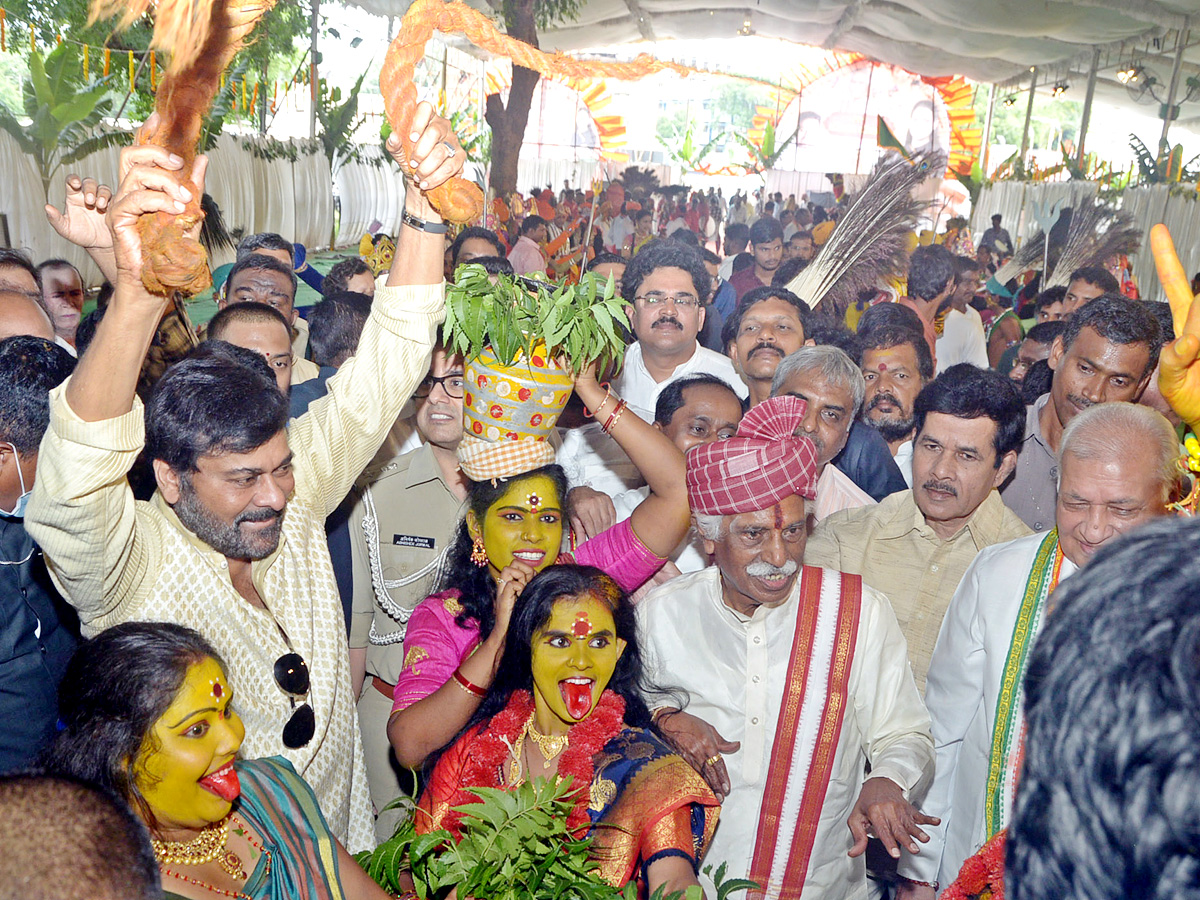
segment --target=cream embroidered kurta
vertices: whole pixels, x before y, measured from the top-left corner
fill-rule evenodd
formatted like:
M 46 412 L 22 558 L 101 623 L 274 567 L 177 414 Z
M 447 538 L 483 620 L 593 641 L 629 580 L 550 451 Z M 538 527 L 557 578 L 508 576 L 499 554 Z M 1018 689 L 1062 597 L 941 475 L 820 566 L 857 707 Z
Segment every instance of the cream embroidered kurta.
M 733 789 L 723 802 L 720 821 L 704 864 L 728 862 L 728 877 L 746 877 L 752 860 L 760 810 L 792 648 L 800 591 L 800 578 L 787 601 L 773 609 L 761 607 L 748 619 L 727 607 L 722 600 L 720 569 L 715 566 L 675 579 L 653 590 L 636 609 L 648 672 L 654 684 L 684 689 L 690 701 L 686 711 L 712 724 L 726 740 L 742 742 L 739 751 L 724 756 Z M 806 896 L 828 900 L 867 897 L 864 859 L 846 856 L 854 841 L 846 824 L 865 779 L 865 764 L 870 761 L 873 776 L 889 777 L 908 793 L 932 776 L 933 751 L 928 718 L 912 680 L 904 640 L 886 598 L 864 584 L 857 644 L 850 672 L 847 705 L 805 884 Z M 662 698 L 650 697 L 651 705 L 663 705 Z
M 930 838 L 917 857 L 903 851 L 898 871 L 902 876 L 924 882 L 938 881 L 944 889 L 954 880 L 963 862 L 985 842 L 985 798 L 995 716 L 1008 652 L 1030 572 L 1045 534 L 1036 534 L 983 549 L 968 569 L 949 606 L 931 660 L 927 678 L 926 697 L 937 755 L 935 777 L 921 808 L 925 814 L 942 818 L 940 826 L 923 826 Z M 1069 559 L 1063 559 L 1058 583 L 1078 569 Z
M 131 412 L 111 420 L 89 423 L 79 419 L 65 402 L 65 384 L 51 393 L 51 425 L 41 446 L 38 477 L 25 523 L 42 548 L 56 585 L 79 612 L 89 636 L 124 621 L 169 621 L 193 627 L 205 636 L 224 658 L 237 709 L 246 726 L 243 757 L 285 756 L 312 787 L 332 830 L 352 852 L 374 846 L 371 811 L 350 679 L 345 627 L 323 528 L 324 518 L 341 502 L 395 420 L 401 406 L 428 368 L 431 344 L 443 315 L 442 285 L 379 290 L 356 353 L 329 381 L 329 393 L 289 426 L 296 485 L 284 517 L 280 547 L 270 556 L 252 564 L 252 576 L 259 594 L 308 665 L 317 730 L 308 746 L 292 751 L 282 745 L 282 732 L 293 707 L 273 679 L 273 661 L 289 650 L 269 613 L 250 605 L 233 588 L 225 558 L 186 530 L 158 494 L 149 502 L 135 501 L 125 476 L 144 443 L 143 406 L 136 398 Z

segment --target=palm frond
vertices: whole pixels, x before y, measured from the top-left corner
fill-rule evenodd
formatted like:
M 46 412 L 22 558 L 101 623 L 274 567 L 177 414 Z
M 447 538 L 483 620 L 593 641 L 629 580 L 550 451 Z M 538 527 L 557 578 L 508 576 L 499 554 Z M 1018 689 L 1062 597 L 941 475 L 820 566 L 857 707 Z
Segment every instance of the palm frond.
M 1113 256 L 1136 253 L 1141 243 L 1141 230 L 1130 213 L 1116 210 L 1095 197 L 1088 197 L 1078 202 L 1075 206 L 1064 246 L 1052 274 L 1042 287 L 1067 286 L 1072 272 L 1084 266 L 1101 266 Z
M 814 309 L 824 302 L 826 309 L 841 314 L 864 290 L 874 287 L 880 275 L 902 269 L 909 236 L 927 204 L 912 198 L 914 188 L 945 165 L 945 156 L 941 153 L 916 155 L 912 160 L 891 153 L 879 163 L 862 190 L 851 202 L 835 228 L 809 264 L 787 287 Z

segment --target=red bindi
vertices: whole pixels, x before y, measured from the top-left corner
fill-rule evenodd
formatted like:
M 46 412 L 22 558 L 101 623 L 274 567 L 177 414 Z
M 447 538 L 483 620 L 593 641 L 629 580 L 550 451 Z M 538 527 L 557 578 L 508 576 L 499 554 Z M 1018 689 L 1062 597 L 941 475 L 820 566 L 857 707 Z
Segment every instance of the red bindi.
M 215 698 L 220 699 L 223 694 L 223 686 L 218 682 L 214 682 L 212 688 L 212 693 Z
M 575 621 L 572 627 L 572 633 L 577 637 L 581 638 L 585 637 L 591 633 L 592 627 L 589 619 L 585 612 L 577 613 Z
M 881 373 L 887 371 L 887 363 L 878 363 L 878 369 Z

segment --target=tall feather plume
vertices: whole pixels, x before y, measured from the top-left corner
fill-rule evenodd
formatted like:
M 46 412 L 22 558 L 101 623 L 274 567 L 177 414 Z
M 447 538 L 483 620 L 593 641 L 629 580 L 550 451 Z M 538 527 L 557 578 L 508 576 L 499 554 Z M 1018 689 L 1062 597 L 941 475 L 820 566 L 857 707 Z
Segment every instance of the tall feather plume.
M 1076 204 L 1064 247 L 1051 276 L 1045 283 L 1045 287 L 1068 286 L 1071 272 L 1085 266 L 1100 266 L 1113 256 L 1136 253 L 1141 243 L 1141 230 L 1130 213 L 1112 208 L 1095 197 L 1089 197 Z
M 1041 271 L 1046 250 L 1046 237 L 1045 232 L 1039 229 L 1033 236 L 1026 240 L 1010 259 L 998 268 L 994 275 L 995 279 L 1002 285 L 1026 271 L 1031 270 Z
M 926 203 L 912 198 L 913 189 L 945 165 L 944 154 L 917 154 L 911 160 L 894 153 L 881 160 L 859 194 L 852 201 L 825 243 L 807 267 L 786 286 L 814 309 L 823 303 L 825 310 L 841 315 L 860 293 L 875 286 L 879 277 L 885 273 L 902 270 L 909 238 Z

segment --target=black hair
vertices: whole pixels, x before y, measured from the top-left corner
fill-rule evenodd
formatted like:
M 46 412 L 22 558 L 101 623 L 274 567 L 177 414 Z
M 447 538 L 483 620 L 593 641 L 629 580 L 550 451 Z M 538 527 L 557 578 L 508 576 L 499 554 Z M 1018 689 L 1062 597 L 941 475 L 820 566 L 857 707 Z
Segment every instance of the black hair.
M 363 328 L 371 310 L 372 301 L 369 296 L 356 292 L 343 291 L 329 294 L 310 309 L 307 319 L 309 326 L 309 345 L 313 362 L 322 367 L 338 367 L 356 352 Z
M 1162 343 L 1158 320 L 1146 307 L 1119 294 L 1105 293 L 1077 309 L 1067 317 L 1062 339 L 1064 351 L 1068 351 L 1085 326 L 1090 328 L 1108 342 L 1121 345 L 1147 344 L 1148 360 L 1143 376 L 1152 371 L 1157 364 Z
M 954 255 L 952 259 L 956 279 L 960 279 L 964 275 L 971 272 L 982 272 L 983 268 L 981 264 L 974 258 L 961 255 Z
M 515 690 L 532 690 L 532 644 L 534 636 L 550 619 L 554 605 L 559 601 L 587 596 L 605 604 L 612 610 L 617 637 L 627 642 L 607 687 L 625 701 L 624 723 L 636 727 L 651 728 L 650 712 L 642 698 L 651 688 L 646 682 L 634 607 L 627 594 L 610 575 L 592 566 L 564 564 L 551 566 L 538 573 L 523 590 L 514 605 L 505 639 L 504 652 L 500 659 L 492 686 L 461 734 L 490 719 L 504 709 Z
M 1077 280 L 1081 280 L 1100 289 L 1106 294 L 1120 294 L 1120 285 L 1117 279 L 1105 267 L 1092 265 L 1080 267 L 1071 273 L 1068 280 L 1068 285 Z
M 490 574 L 489 565 L 477 566 L 471 559 L 473 541 L 465 518 L 460 522 L 447 554 L 446 565 L 438 582 L 437 591 L 458 590 L 462 610 L 455 619 L 459 627 L 467 627 L 471 619 L 478 623 L 481 642 L 489 636 L 495 624 L 494 605 L 496 586 Z M 568 503 L 569 484 L 565 473 L 559 464 L 551 464 L 520 475 L 487 481 L 469 481 L 467 497 L 467 508 L 481 526 L 489 509 L 516 483 L 539 476 L 549 478 L 555 486 L 565 530 L 570 519 Z
M 598 254 L 587 263 L 586 269 L 590 271 L 597 266 L 605 264 L 618 264 L 624 266 L 628 264 L 628 260 L 616 253 L 606 251 Z
M 726 389 L 744 410 L 744 403 L 727 381 L 717 376 L 706 373 L 700 373 L 670 381 L 661 391 L 656 402 L 654 422 L 664 427 L 670 424 L 675 414 L 686 403 L 685 390 L 694 387 L 708 385 Z
M 1173 317 L 1169 302 L 1161 301 L 1141 300 L 1140 303 L 1155 316 L 1159 324 L 1160 330 L 1160 345 L 1164 345 L 1176 339 Z
M 38 292 L 40 303 L 40 295 L 42 287 L 40 272 L 26 254 L 14 249 L 0 247 L 0 268 L 21 268 L 30 274 L 34 281 Z
M 711 265 L 720 265 L 722 261 L 718 255 L 706 247 L 701 247 L 700 250 L 701 257 L 704 263 Z
M 1034 304 L 1035 312 L 1057 303 L 1061 303 L 1065 301 L 1067 289 L 1065 286 L 1055 286 L 1046 289 L 1038 294 L 1035 299 Z
M 1026 409 L 1013 380 L 991 369 L 982 369 L 968 363 L 961 363 L 950 367 L 922 389 L 915 400 L 913 410 L 915 439 L 918 440 L 928 413 L 939 413 L 966 419 L 986 417 L 992 420 L 996 426 L 993 444 L 995 453 L 994 466 L 999 468 L 1006 453 L 1019 451 L 1024 437 Z
M 843 351 L 855 365 L 861 368 L 862 362 L 863 345 L 857 334 L 850 330 L 843 319 L 823 314 L 813 314 L 805 325 L 805 338 L 813 340 L 816 345 L 834 346 Z
M 149 460 L 160 459 L 182 476 L 196 471 L 198 458 L 204 454 L 245 453 L 263 445 L 287 427 L 289 405 L 266 361 L 259 353 L 218 340 L 204 342 L 184 359 L 169 368 L 155 386 L 145 407 L 146 456 Z
M 239 242 L 236 249 L 236 261 L 240 262 L 249 256 L 261 254 L 263 250 L 281 251 L 286 252 L 293 258 L 295 253 L 293 245 L 277 233 L 267 232 L 260 232 L 243 237 Z
M 60 258 L 53 258 L 39 263 L 36 268 L 39 286 L 41 282 L 41 277 L 44 272 L 51 269 L 70 269 L 79 277 L 82 285 L 82 276 L 77 267 L 67 260 Z
M 743 223 L 731 223 L 726 226 L 725 233 L 725 239 L 734 242 L 743 241 L 748 244 L 750 237 L 750 231 L 749 226 Z
M 0 843 L 6 850 L 0 858 L 0 900 L 162 900 L 161 874 L 145 826 L 120 797 L 94 784 L 68 775 L 24 772 L 0 776 Z
M 547 220 L 540 216 L 536 215 L 528 215 L 522 222 L 520 228 L 520 234 L 525 235 L 529 234 L 538 227 L 545 226 L 549 226 Z
M 244 271 L 270 271 L 286 275 L 291 285 L 293 306 L 298 286 L 297 277 L 292 268 L 273 257 L 258 253 L 243 257 L 239 257 L 230 270 L 224 283 L 224 293 L 230 303 L 238 302 L 230 296 L 233 289 L 234 277 Z
M 1168 517 L 1144 525 L 1099 549 L 1091 561 L 1055 591 L 1054 606 L 1034 644 L 1024 682 L 1024 765 L 1017 787 L 1007 846 L 1006 894 L 1016 900 L 1172 900 L 1195 897 L 1200 879 L 1200 755 L 1200 610 L 1194 592 L 1200 573 L 1200 520 Z
M 643 281 L 656 270 L 669 267 L 682 269 L 690 275 L 696 295 L 701 305 L 706 305 L 711 296 L 711 278 L 697 249 L 670 239 L 658 239 L 649 242 L 628 262 L 621 284 L 621 295 L 627 303 L 632 303 L 640 290 Z
M 1001 214 L 996 213 L 991 216 L 991 221 L 998 224 L 1002 218 Z
M 1053 371 L 1045 358 L 1033 363 L 1027 370 L 1025 376 L 1022 380 L 1020 389 L 1023 401 L 1027 406 L 1034 403 L 1044 394 L 1048 393 L 1051 388 L 1053 379 Z
M 775 217 L 765 216 L 755 221 L 750 227 L 750 243 L 754 245 L 767 244 L 776 240 L 783 241 L 783 226 Z
M 290 344 L 291 336 L 291 327 L 286 318 L 276 308 L 264 303 L 248 301 L 229 305 L 217 312 L 209 322 L 205 332 L 206 340 L 224 340 L 223 335 L 229 326 L 238 322 L 257 323 L 270 322 L 277 323 L 282 326 Z
M 925 301 L 931 300 L 941 295 L 956 277 L 953 256 L 947 249 L 939 245 L 918 246 L 910 256 L 908 278 L 908 294 Z
M 748 291 L 737 303 L 734 310 L 726 320 L 722 329 L 722 343 L 726 346 L 738 336 L 742 319 L 749 308 L 758 303 L 770 299 L 778 299 L 791 305 L 795 308 L 804 333 L 801 338 L 807 339 L 812 313 L 804 302 L 792 292 L 781 287 L 771 286 L 761 286 Z
M 463 245 L 467 240 L 480 239 L 490 242 L 496 249 L 496 256 L 505 256 L 507 251 L 502 241 L 495 231 L 479 226 L 470 226 L 461 231 L 451 244 L 450 251 L 453 268 L 457 268 L 459 254 Z
M 353 256 L 337 263 L 331 268 L 322 282 L 322 294 L 327 297 L 331 295 L 348 291 L 348 284 L 350 279 L 357 275 L 364 274 L 370 275 L 374 281 L 374 276 L 371 268 L 361 257 Z
M 172 623 L 126 623 L 109 628 L 81 644 L 70 660 L 59 687 L 59 716 L 63 727 L 52 745 L 44 752 L 42 760 L 47 770 L 96 783 L 120 796 L 135 809 L 154 832 L 156 821 L 135 783 L 135 769 L 154 726 L 177 697 L 190 666 L 211 658 L 224 668 L 224 663 L 212 645 L 195 630 Z
M 1026 333 L 1024 337 L 1036 343 L 1047 345 L 1051 344 L 1055 338 L 1062 334 L 1067 326 L 1063 320 L 1053 320 L 1036 324 Z
M 694 232 L 686 228 L 680 228 L 671 233 L 668 239 L 673 240 L 690 247 L 696 248 L 698 252 L 700 246 L 699 236 Z
M 859 331 L 859 338 L 864 353 L 869 350 L 883 350 L 905 345 L 912 347 L 917 360 L 918 372 L 923 383 L 928 383 L 934 378 L 935 370 L 933 358 L 922 331 L 899 325 L 881 325 L 865 332 Z M 885 304 L 891 306 L 898 304 Z
M 475 257 L 465 264 L 481 266 L 488 275 L 506 275 L 511 277 L 515 275 L 515 271 L 510 261 L 505 256 L 488 256 L 484 257 Z
M 73 370 L 75 361 L 66 350 L 51 341 L 29 335 L 17 335 L 0 340 L 0 439 L 15 446 L 18 456 L 27 457 L 35 453 L 49 424 L 49 391 L 63 382 Z
M 809 261 L 798 257 L 794 257 L 782 261 L 773 275 L 771 282 L 771 287 L 785 287 L 802 271 L 808 266 Z
M 748 268 L 754 265 L 754 258 L 752 254 L 744 251 L 735 256 L 731 265 L 731 270 L 733 274 Z
M 644 208 L 636 211 L 633 217 L 635 223 L 646 217 L 653 217 L 653 209 Z
M 860 315 L 856 328 L 858 334 L 867 340 L 870 331 L 882 328 L 902 327 L 914 331 L 924 337 L 924 328 L 922 320 L 916 311 L 901 303 L 883 301 L 870 306 Z
M 788 241 L 789 243 L 797 238 L 806 239 L 810 241 L 814 241 L 814 238 L 810 230 L 801 228 L 797 230 L 789 237 Z

